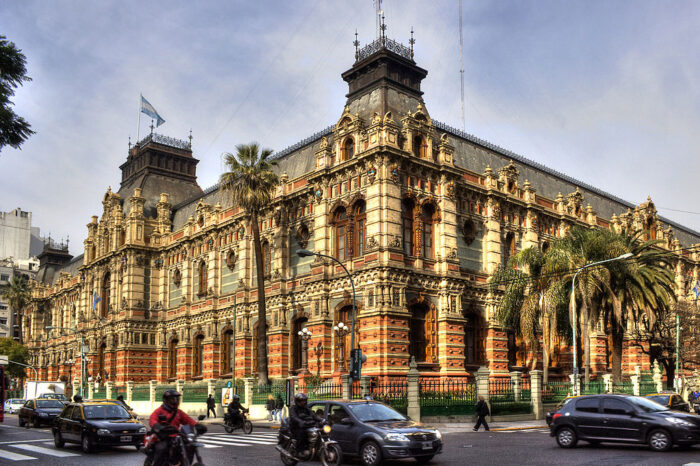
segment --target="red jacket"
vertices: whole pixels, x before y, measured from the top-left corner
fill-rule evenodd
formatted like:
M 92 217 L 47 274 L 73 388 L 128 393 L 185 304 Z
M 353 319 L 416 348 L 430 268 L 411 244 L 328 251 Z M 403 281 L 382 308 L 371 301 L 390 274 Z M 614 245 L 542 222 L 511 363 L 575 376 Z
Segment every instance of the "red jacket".
M 182 425 L 191 425 L 193 426 L 198 423 L 181 410 L 178 409 L 176 414 L 173 418 L 168 424 L 171 425 L 177 429 Z M 161 405 L 151 414 L 150 419 L 150 426 L 152 429 L 154 425 L 160 422 L 158 417 L 162 415 L 166 417 L 166 421 L 171 418 L 172 414 L 172 410 L 170 410 L 163 405 Z

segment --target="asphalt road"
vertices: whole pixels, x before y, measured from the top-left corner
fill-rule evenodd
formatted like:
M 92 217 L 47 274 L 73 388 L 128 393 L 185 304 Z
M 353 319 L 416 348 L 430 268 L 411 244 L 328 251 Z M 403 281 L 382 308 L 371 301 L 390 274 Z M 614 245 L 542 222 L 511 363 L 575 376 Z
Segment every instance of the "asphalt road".
M 608 445 L 595 447 L 582 443 L 574 450 L 561 450 L 546 429 L 503 432 L 465 432 L 444 434 L 445 449 L 430 463 L 437 466 L 446 465 L 584 465 L 597 466 L 620 465 L 673 465 L 700 464 L 700 445 L 688 450 L 674 449 L 667 453 L 655 453 L 643 447 Z M 82 453 L 78 445 L 69 445 L 59 450 L 54 448 L 49 428 L 32 429 L 18 428 L 16 417 L 7 415 L 4 424 L 0 424 L 0 464 L 14 464 L 20 461 L 27 465 L 69 465 L 90 464 L 127 466 L 143 464 L 145 456 L 130 446 L 104 450 L 89 455 Z M 206 465 L 282 465 L 278 454 L 274 448 L 276 441 L 276 430 L 258 429 L 248 436 L 237 431 L 233 434 L 226 434 L 219 425 L 210 425 L 208 434 L 199 439 L 207 445 L 201 452 Z M 410 460 L 387 462 L 389 466 L 411 465 L 416 463 Z M 358 461 L 350 461 L 345 464 L 359 465 Z

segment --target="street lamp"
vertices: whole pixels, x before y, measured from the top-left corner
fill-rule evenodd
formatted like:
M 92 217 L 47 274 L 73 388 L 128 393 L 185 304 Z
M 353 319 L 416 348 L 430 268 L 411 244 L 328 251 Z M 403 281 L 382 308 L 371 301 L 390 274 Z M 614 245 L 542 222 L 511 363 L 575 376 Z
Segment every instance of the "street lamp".
M 66 360 L 64 364 L 68 365 L 69 375 L 67 386 L 70 387 L 72 387 L 72 365 L 73 365 L 75 361 L 71 358 L 70 358 Z
M 356 292 L 354 282 L 351 275 L 343 263 L 337 259 L 331 256 L 316 252 L 304 249 L 301 249 L 296 252 L 299 257 L 308 257 L 313 255 L 330 259 L 334 261 L 340 265 L 343 269 L 347 275 L 350 281 L 352 289 L 353 294 L 352 305 L 352 317 L 351 340 L 350 348 L 351 350 L 355 349 L 355 340 L 354 342 L 355 334 L 356 308 Z
M 79 335 L 80 337 L 80 356 L 81 366 L 80 389 L 80 396 L 83 397 L 84 393 L 83 384 L 84 362 L 84 344 L 83 337 L 82 333 L 75 329 L 70 327 L 47 326 L 46 329 L 49 330 L 57 329 L 58 330 L 67 330 Z
M 300 337 L 302 342 L 302 367 L 300 373 L 304 375 L 309 374 L 308 367 L 308 340 L 312 337 L 312 332 L 305 327 L 297 333 Z
M 344 351 L 345 341 L 345 336 L 351 331 L 348 327 L 341 322 L 332 328 L 336 334 L 338 338 L 339 352 L 339 366 L 338 368 L 339 372 L 345 372 L 345 355 Z
M 571 293 L 573 329 L 573 361 L 574 381 L 572 393 L 574 396 L 578 395 L 577 391 L 579 370 L 577 362 L 577 317 L 576 310 L 575 287 L 576 276 L 585 269 L 595 266 L 614 261 L 628 259 L 634 255 L 631 253 L 626 253 L 617 257 L 584 265 L 577 270 L 573 276 Z

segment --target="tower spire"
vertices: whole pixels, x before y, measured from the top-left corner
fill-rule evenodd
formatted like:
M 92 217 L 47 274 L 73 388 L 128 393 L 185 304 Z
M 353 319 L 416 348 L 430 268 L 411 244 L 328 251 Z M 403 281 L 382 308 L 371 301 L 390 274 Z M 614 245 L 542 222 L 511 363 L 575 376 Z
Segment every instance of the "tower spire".
M 357 30 L 356 28 L 355 35 L 355 39 L 353 43 L 353 44 L 355 47 L 355 56 L 356 62 L 359 58 L 359 43 Z
M 410 56 L 412 60 L 414 57 L 414 43 L 415 45 L 414 32 L 413 27 L 411 27 L 411 33 L 410 31 L 411 36 L 409 41 L 410 47 Z

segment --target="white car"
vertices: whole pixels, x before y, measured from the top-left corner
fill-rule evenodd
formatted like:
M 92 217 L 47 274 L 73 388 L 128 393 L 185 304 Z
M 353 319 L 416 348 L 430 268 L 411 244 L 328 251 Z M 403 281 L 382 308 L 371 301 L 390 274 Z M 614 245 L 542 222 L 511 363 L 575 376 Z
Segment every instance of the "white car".
M 19 411 L 19 410 L 24 404 L 26 400 L 17 398 L 12 398 L 5 401 L 4 408 L 4 412 L 7 413 L 14 414 Z

